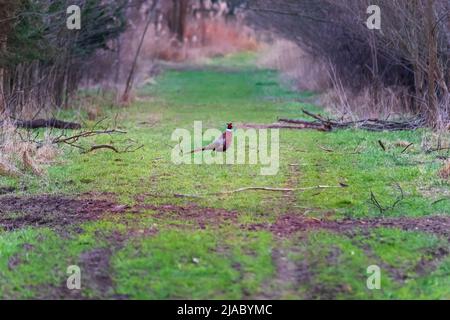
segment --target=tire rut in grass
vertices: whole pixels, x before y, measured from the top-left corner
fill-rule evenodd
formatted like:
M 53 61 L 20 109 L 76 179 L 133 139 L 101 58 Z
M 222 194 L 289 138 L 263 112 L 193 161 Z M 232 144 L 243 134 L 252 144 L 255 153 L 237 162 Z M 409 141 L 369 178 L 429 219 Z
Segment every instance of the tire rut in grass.
M 98 299 L 105 299 L 124 300 L 129 298 L 128 296 L 116 294 L 115 283 L 112 276 L 114 273 L 111 264 L 111 259 L 116 252 L 122 249 L 130 237 L 135 237 L 135 234 L 128 236 L 124 234 L 114 232 L 107 235 L 106 238 L 101 238 L 102 241 L 108 240 L 109 246 L 93 248 L 82 252 L 78 257 L 77 266 L 79 266 L 81 274 L 81 290 L 68 290 L 66 280 L 62 281 L 59 285 L 51 286 L 50 289 L 39 293 L 38 298 L 43 299 L 56 299 L 75 300 Z
M 288 254 L 285 249 L 281 248 L 280 239 L 275 239 L 271 254 L 272 258 L 272 262 L 275 268 L 275 274 L 271 279 L 264 283 L 261 292 L 258 297 L 258 299 L 269 299 L 274 300 L 279 299 L 283 299 L 283 295 L 290 293 L 295 294 L 295 291 L 299 283 L 306 281 L 310 278 L 309 270 L 306 265 L 294 262 L 289 259 Z M 283 195 L 283 200 L 279 205 L 284 213 L 295 210 L 297 199 L 295 192 L 288 192 Z M 290 166 L 289 169 L 290 173 L 285 185 L 286 188 L 296 188 L 299 182 L 299 170 L 297 166 Z
M 285 299 L 288 295 L 298 296 L 298 289 L 302 284 L 309 283 L 312 277 L 311 269 L 306 260 L 297 261 L 293 261 L 289 258 L 289 254 L 295 249 L 291 248 L 287 249 L 281 248 L 278 243 L 272 250 L 272 259 L 275 269 L 275 274 L 273 278 L 264 283 L 260 292 L 256 299 L 263 299 L 274 300 Z

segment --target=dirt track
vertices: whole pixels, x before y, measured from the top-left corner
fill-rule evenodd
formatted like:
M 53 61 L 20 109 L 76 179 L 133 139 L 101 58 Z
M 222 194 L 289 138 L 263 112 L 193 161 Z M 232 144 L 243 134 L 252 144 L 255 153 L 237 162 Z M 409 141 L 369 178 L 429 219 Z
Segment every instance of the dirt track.
M 223 209 L 201 207 L 194 204 L 181 206 L 171 205 L 157 205 L 140 204 L 130 207 L 116 203 L 111 195 L 107 197 L 91 199 L 84 195 L 78 198 L 50 195 L 41 195 L 30 197 L 4 196 L 0 198 L 0 226 L 7 230 L 12 230 L 29 226 L 62 227 L 66 225 L 101 219 L 106 215 L 118 215 L 128 212 L 136 214 L 149 210 L 155 211 L 154 219 L 188 221 L 199 228 L 216 227 L 224 223 L 238 224 L 238 211 L 230 211 Z M 300 231 L 315 230 L 322 229 L 339 232 L 350 232 L 357 229 L 365 230 L 378 227 L 395 228 L 411 231 L 420 231 L 435 234 L 450 239 L 450 216 L 434 216 L 418 218 L 409 218 L 405 217 L 395 218 L 364 219 L 322 220 L 304 217 L 301 212 L 282 215 L 272 224 L 239 224 L 241 228 L 249 230 L 267 230 L 279 237 L 286 237 Z

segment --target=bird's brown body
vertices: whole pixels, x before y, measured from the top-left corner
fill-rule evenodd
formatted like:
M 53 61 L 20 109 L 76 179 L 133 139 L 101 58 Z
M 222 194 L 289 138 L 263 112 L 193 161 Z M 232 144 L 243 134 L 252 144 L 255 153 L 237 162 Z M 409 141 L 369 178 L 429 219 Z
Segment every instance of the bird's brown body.
M 217 139 L 213 142 L 207 146 L 191 151 L 191 153 L 195 153 L 210 150 L 218 152 L 226 152 L 232 143 L 233 140 L 232 123 L 228 123 L 226 131 L 222 133 L 222 135 Z

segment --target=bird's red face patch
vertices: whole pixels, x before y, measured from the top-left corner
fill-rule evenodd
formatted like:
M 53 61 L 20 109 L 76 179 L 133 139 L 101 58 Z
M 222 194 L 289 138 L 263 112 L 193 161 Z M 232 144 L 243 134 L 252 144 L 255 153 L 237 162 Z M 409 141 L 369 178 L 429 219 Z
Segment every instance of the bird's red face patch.
M 231 130 L 232 128 L 233 130 L 233 126 L 232 123 L 228 123 L 227 125 L 227 129 Z

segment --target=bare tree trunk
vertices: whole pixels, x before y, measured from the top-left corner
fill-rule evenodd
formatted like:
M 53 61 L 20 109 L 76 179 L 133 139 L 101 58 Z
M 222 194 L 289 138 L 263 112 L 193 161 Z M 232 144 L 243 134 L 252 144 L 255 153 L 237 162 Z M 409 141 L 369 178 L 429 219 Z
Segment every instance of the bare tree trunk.
M 411 28 L 413 41 L 412 42 L 412 54 L 413 58 L 412 60 L 414 79 L 414 91 L 415 95 L 413 99 L 413 108 L 414 112 L 418 112 L 423 109 L 423 103 L 422 99 L 424 96 L 424 74 L 421 62 L 423 62 L 423 54 L 420 53 L 422 41 L 421 36 L 421 32 L 419 32 L 419 28 Z M 418 0 L 411 0 L 411 10 L 413 19 L 417 21 L 422 21 L 421 17 L 420 17 L 423 12 L 419 12 L 419 5 Z
M 435 124 L 438 119 L 438 100 L 436 92 L 436 78 L 439 66 L 438 67 L 437 46 L 437 39 L 435 26 L 436 22 L 434 11 L 434 0 L 425 1 L 425 12 L 427 29 L 428 63 L 427 77 L 428 85 L 428 105 L 429 111 L 428 120 L 430 124 Z
M 122 99 L 121 99 L 123 103 L 127 103 L 129 101 L 129 97 L 133 84 L 135 72 L 140 53 L 145 39 L 146 34 L 152 21 L 152 19 L 153 13 L 158 2 L 158 0 L 153 0 L 152 6 L 149 10 L 146 23 L 136 52 L 127 80 L 124 93 L 123 94 Z
M 200 20 L 201 36 L 201 42 L 202 46 L 205 46 L 206 44 L 206 20 L 205 22 L 206 16 L 206 11 L 205 0 L 200 0 L 200 10 L 201 14 L 200 16 L 201 22 Z
M 186 22 L 187 12 L 189 0 L 172 0 L 172 7 L 170 15 L 169 24 L 169 28 L 171 32 L 177 36 L 177 40 L 181 42 L 185 42 L 184 41 L 186 30 Z
M 5 69 L 0 66 L 0 114 L 4 112 L 6 109 L 6 103 L 4 86 L 5 78 Z M 2 55 L 6 50 L 7 35 L 1 35 L 0 33 L 0 55 Z
M 115 65 L 116 67 L 114 79 L 114 84 L 117 89 L 120 76 L 121 60 L 121 43 L 120 39 L 117 39 L 116 42 L 116 58 Z
M 189 0 L 180 0 L 180 6 L 179 23 L 179 27 L 178 38 L 180 42 L 184 42 L 184 40 L 186 32 L 186 23 L 188 4 Z

